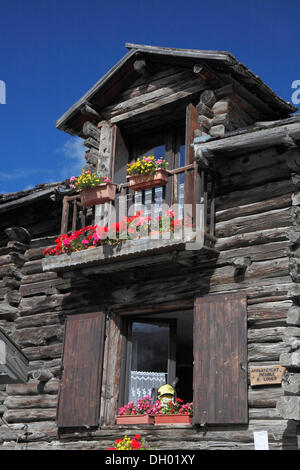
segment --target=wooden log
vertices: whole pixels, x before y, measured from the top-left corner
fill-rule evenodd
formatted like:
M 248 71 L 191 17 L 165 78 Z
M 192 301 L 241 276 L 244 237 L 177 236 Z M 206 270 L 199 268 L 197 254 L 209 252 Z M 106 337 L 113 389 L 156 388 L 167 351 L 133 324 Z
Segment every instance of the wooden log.
M 38 380 L 40 382 L 46 382 L 50 380 L 53 376 L 52 372 L 48 369 L 40 369 L 32 372 L 32 376 L 34 380 Z
M 262 201 L 250 204 L 240 205 L 230 208 L 216 212 L 216 222 L 219 222 L 236 218 L 237 217 L 256 214 L 266 212 L 269 210 L 274 210 L 289 207 L 291 206 L 291 195 L 287 194 L 276 198 Z
M 281 342 L 282 338 L 286 329 L 285 327 L 270 327 L 272 328 L 268 328 L 250 329 L 248 331 L 248 343 L 267 343 L 272 342 L 270 343 Z
M 44 273 L 40 273 L 28 275 L 23 275 L 22 278 L 22 285 L 26 284 L 30 284 L 38 282 L 46 281 L 56 279 L 59 277 L 58 273 L 54 272 L 48 272 Z
M 4 230 L 8 238 L 13 241 L 18 241 L 22 243 L 27 244 L 29 243 L 31 239 L 31 235 L 27 229 L 23 227 L 19 227 L 13 226 L 15 227 L 11 227 Z
M 259 130 L 255 132 L 246 132 L 240 135 L 229 137 L 221 141 L 206 142 L 205 146 L 215 153 L 221 152 L 223 156 L 230 154 L 231 155 L 235 155 L 250 152 L 259 149 L 282 145 L 287 135 L 297 140 L 300 136 L 299 124 L 291 124 L 286 126 L 272 128 L 272 129 Z M 195 145 L 197 148 L 197 141 Z
M 182 71 L 181 72 L 174 74 L 157 81 L 155 87 L 144 88 L 143 93 L 135 93 L 134 96 L 126 97 L 119 97 L 118 102 L 103 109 L 102 113 L 108 120 L 120 114 L 129 112 L 150 104 L 167 97 L 180 90 L 188 87 L 194 85 L 190 72 Z M 199 85 L 204 83 L 201 78 L 197 79 Z
M 44 395 L 24 396 L 8 396 L 4 403 L 8 410 L 11 409 L 17 410 L 15 409 L 48 408 L 56 408 L 57 402 L 57 395 L 50 395 L 42 394 Z
M 216 237 L 228 237 L 232 235 L 236 234 L 259 231 L 260 230 L 265 230 L 280 227 L 287 227 L 291 225 L 291 213 L 290 208 L 286 208 L 282 209 L 277 209 L 263 213 L 241 217 L 238 217 L 229 221 L 227 221 L 216 223 Z
M 258 420 L 260 419 L 265 420 L 280 419 L 280 416 L 277 409 L 275 408 L 250 408 L 249 411 L 249 418 L 250 420 L 254 419 Z
M 26 262 L 25 263 L 22 268 L 22 273 L 26 275 L 34 274 L 43 272 L 42 263 L 41 259 L 38 260 Z
M 216 244 L 216 248 L 220 251 L 234 249 L 242 247 L 246 247 L 276 242 L 287 241 L 287 232 L 286 227 L 280 227 L 276 228 L 258 231 L 249 232 L 222 238 L 218 240 Z
M 46 409 L 38 408 L 36 409 L 33 408 L 29 409 L 17 409 L 19 410 L 8 409 L 4 414 L 3 418 L 9 423 L 24 423 L 40 421 L 54 421 L 56 417 L 56 409 L 54 408 Z
M 93 108 L 90 103 L 86 102 L 81 106 L 81 108 L 80 110 L 82 114 L 84 114 L 88 115 L 90 119 L 94 122 L 99 122 L 101 119 L 101 117 L 99 113 L 94 109 Z
M 9 409 L 16 409 L 45 408 L 56 408 L 57 402 L 57 395 L 53 395 L 41 394 L 43 395 L 17 396 L 8 396 L 5 402 L 5 406 Z
M 63 334 L 63 326 L 55 324 L 55 325 L 42 326 L 38 328 L 35 327 L 33 328 L 18 329 L 16 332 L 14 337 L 16 342 L 23 347 L 38 346 L 48 345 L 50 341 L 61 341 Z
M 28 247 L 28 245 L 23 243 L 19 241 L 13 240 L 9 240 L 7 244 L 7 250 L 24 254 Z
M 200 98 L 200 102 L 207 106 L 207 107 L 211 108 L 215 105 L 216 101 L 216 97 L 213 91 L 208 89 L 201 93 Z
M 249 280 L 257 277 L 266 278 L 271 278 L 279 276 L 283 276 L 288 274 L 288 258 L 283 258 L 275 260 L 258 262 L 252 263 L 252 264 L 243 275 L 239 282 L 251 281 Z M 238 280 L 235 273 L 235 269 L 231 266 L 227 266 L 216 269 L 210 278 L 210 282 L 212 286 L 218 284 L 224 284 L 234 282 L 238 283 Z
M 87 121 L 83 124 L 82 131 L 83 135 L 87 138 L 91 136 L 94 140 L 99 142 L 100 140 L 100 131 L 98 127 L 94 124 L 91 122 Z
M 12 306 L 5 302 L 1 302 L 0 305 L 0 320 L 7 320 L 12 321 L 16 319 L 18 315 L 18 310 L 16 307 Z
M 240 256 L 232 259 L 232 261 L 231 261 L 233 266 L 238 269 L 245 269 L 249 266 L 251 265 L 251 258 L 246 256 Z
M 39 295 L 37 296 L 27 297 L 23 297 L 20 303 L 19 308 L 19 312 L 21 316 L 32 315 L 36 313 L 40 313 L 50 311 L 55 309 L 61 305 L 62 299 L 63 297 L 59 295 L 49 295 L 51 296 L 43 295 Z
M 50 441 L 58 438 L 57 428 L 56 424 L 52 421 L 43 421 L 39 422 L 29 422 L 24 430 L 24 423 L 10 423 L 9 428 L 5 426 L 0 427 L 0 442 L 6 441 L 11 441 L 26 442 L 26 443 L 34 441 Z
M 37 260 L 43 258 L 43 251 L 45 248 L 44 246 L 40 246 L 42 247 L 32 248 L 28 249 L 25 253 L 25 260 L 28 261 Z
M 34 360 L 30 361 L 29 368 L 29 374 L 32 374 L 33 371 L 38 369 L 45 368 L 49 369 L 53 374 L 55 377 L 59 377 L 61 373 L 61 358 L 56 358 L 58 359 L 46 359 Z M 46 387 L 47 385 L 49 383 L 46 383 Z M 50 380 L 49 385 L 51 382 Z
M 62 351 L 62 344 L 60 343 L 55 343 L 57 344 L 53 344 L 45 346 L 27 347 L 23 349 L 24 354 L 27 356 L 30 361 L 32 361 L 40 359 L 50 359 L 57 358 L 61 357 Z
M 99 141 L 96 140 L 91 137 L 88 137 L 90 138 L 84 140 L 83 143 L 84 146 L 89 148 L 90 149 L 94 149 L 97 151 L 99 151 Z M 93 165 L 94 163 L 91 158 L 90 159 L 88 154 L 87 157 L 87 163 Z
M 20 292 L 16 291 L 10 291 L 6 293 L 4 297 L 5 301 L 9 304 L 16 307 L 18 306 L 21 300 L 22 296 Z
M 37 381 L 30 381 L 25 384 L 11 384 L 7 385 L 7 394 L 10 396 L 15 395 L 20 396 L 26 395 L 24 396 L 31 395 L 38 395 L 42 393 L 49 394 L 57 394 L 59 387 L 59 380 L 55 378 L 51 378 L 47 383 L 41 383 Z
M 0 278 L 6 277 L 12 277 L 18 280 L 20 280 L 22 276 L 21 273 L 20 269 L 17 267 L 16 267 L 14 263 L 11 263 L 6 265 L 0 266 Z
M 281 342 L 277 342 L 275 343 L 262 344 L 260 343 L 252 343 L 248 345 L 248 361 L 265 361 L 269 360 L 271 361 L 275 361 L 279 360 L 280 356 L 285 353 L 291 352 L 291 347 L 285 343 Z
M 32 296 L 38 294 L 46 294 L 52 289 L 59 289 L 64 290 L 70 288 L 71 284 L 69 279 L 62 279 L 58 277 L 47 280 L 28 284 L 22 284 L 20 288 L 20 292 L 23 297 Z
M 287 313 L 292 304 L 292 300 L 285 300 L 287 301 L 275 302 L 265 302 L 253 304 L 248 305 L 247 309 L 248 315 L 248 320 L 250 324 L 258 320 L 262 321 L 263 320 L 282 320 L 285 322 L 287 317 Z
M 63 316 L 59 313 L 51 311 L 51 312 L 31 315 L 17 318 L 15 321 L 15 325 L 17 329 L 37 327 L 41 326 L 56 325 L 60 325 L 63 321 Z
M 0 256 L 0 266 L 6 265 L 9 264 L 14 264 L 17 266 L 21 266 L 23 265 L 25 261 L 25 257 L 22 254 L 18 253 L 11 252 L 10 254 Z
M 294 191 L 294 186 L 290 178 L 281 181 L 271 182 L 245 190 L 237 190 L 217 196 L 216 199 L 216 206 L 217 210 L 222 210 L 236 206 L 246 205 L 265 200 L 272 199 L 278 196 L 285 195 Z
M 245 257 L 249 256 L 252 261 L 264 261 L 269 259 L 282 258 L 288 255 L 287 251 L 288 245 L 288 241 L 281 241 L 279 242 L 260 244 L 251 246 L 241 247 L 230 249 L 225 251 L 221 251 L 216 262 L 216 266 L 226 263 L 231 262 L 232 259 L 239 256 Z M 220 243 L 221 247 L 223 245 Z
M 220 183 L 222 187 L 221 191 L 227 192 L 229 187 L 230 190 L 246 187 L 252 188 L 257 185 L 265 184 L 271 181 L 278 180 L 280 174 L 283 179 L 288 178 L 289 174 L 287 167 L 285 162 L 278 162 L 274 167 L 274 163 L 269 167 L 265 167 L 257 169 L 247 173 L 235 174 L 227 178 L 225 176 Z
M 210 119 L 211 119 L 215 116 L 214 115 L 210 108 L 203 103 L 200 102 L 196 107 L 197 113 L 198 111 L 199 116 L 201 115 L 205 116 Z
M 249 389 L 248 394 L 248 404 L 250 408 L 276 408 L 277 400 L 283 395 L 283 391 L 281 387 L 277 386 L 272 387 L 261 387 L 257 388 Z

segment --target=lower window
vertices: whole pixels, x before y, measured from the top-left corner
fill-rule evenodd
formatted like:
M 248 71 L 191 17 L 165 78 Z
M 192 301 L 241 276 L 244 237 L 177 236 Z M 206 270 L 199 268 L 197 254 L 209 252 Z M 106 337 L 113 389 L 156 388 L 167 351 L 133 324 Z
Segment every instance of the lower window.
M 124 354 L 125 358 L 122 373 L 121 385 L 122 389 L 120 395 L 121 401 L 120 406 L 132 401 L 136 403 L 138 399 L 151 394 L 153 389 L 157 388 L 166 383 L 171 383 L 177 378 L 176 392 L 178 397 L 185 401 L 192 401 L 193 397 L 193 312 L 188 310 L 183 312 L 175 312 L 166 316 L 161 314 L 148 316 L 143 315 L 125 320 Z

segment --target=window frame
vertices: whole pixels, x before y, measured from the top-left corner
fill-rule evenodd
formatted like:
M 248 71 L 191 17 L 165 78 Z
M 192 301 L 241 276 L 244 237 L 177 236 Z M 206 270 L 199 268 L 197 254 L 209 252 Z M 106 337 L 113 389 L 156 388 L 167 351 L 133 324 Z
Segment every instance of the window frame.
M 122 329 L 123 333 L 122 338 L 121 354 L 120 373 L 120 381 L 119 394 L 118 407 L 124 406 L 128 401 L 130 376 L 132 353 L 132 324 L 135 322 L 149 324 L 168 324 L 170 328 L 169 337 L 168 362 L 167 372 L 168 376 L 168 382 L 172 382 L 176 376 L 176 320 L 163 318 L 162 319 L 149 317 L 147 320 L 144 316 L 138 315 L 131 318 L 126 317 L 122 319 Z

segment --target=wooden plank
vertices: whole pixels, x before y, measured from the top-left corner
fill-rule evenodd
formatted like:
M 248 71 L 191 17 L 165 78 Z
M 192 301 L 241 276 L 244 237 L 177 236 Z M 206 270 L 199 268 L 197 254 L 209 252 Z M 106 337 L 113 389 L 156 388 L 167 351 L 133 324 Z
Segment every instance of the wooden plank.
M 248 422 L 247 390 L 247 322 L 246 299 L 245 293 L 233 293 L 221 295 L 201 297 L 196 298 L 194 310 L 194 415 L 193 422 L 200 424 L 240 424 Z
M 198 122 L 198 113 L 194 105 L 190 103 L 186 108 L 186 122 L 185 145 L 185 166 L 193 164 L 195 160 L 193 147 L 191 145 L 194 139 L 194 129 L 200 129 L 200 126 Z M 184 204 L 192 206 L 194 201 L 194 170 L 192 171 L 186 171 L 184 175 Z M 193 211 L 187 208 L 185 216 L 193 217 Z M 199 178 L 196 178 L 197 188 L 197 195 L 199 192 L 199 185 L 200 183 Z
M 65 196 L 63 200 L 63 205 L 61 223 L 61 229 L 60 233 L 63 234 L 67 232 L 68 230 L 68 225 L 69 207 L 69 202 L 67 197 Z
M 59 400 L 57 412 L 57 423 L 59 427 L 74 427 L 97 426 L 99 418 L 100 393 L 101 387 L 101 372 L 103 353 L 104 315 L 101 311 L 94 313 L 68 316 L 66 322 L 63 353 L 63 371 L 59 396 Z
M 189 83 L 186 83 L 184 87 L 181 88 L 181 90 L 159 99 L 146 105 L 142 106 L 138 108 L 118 115 L 110 119 L 111 125 L 121 121 L 138 116 L 149 111 L 152 111 L 159 108 L 181 100 L 186 99 L 192 95 L 204 89 L 203 81 L 197 82 L 196 84 L 194 80 Z
M 286 368 L 282 366 L 278 365 L 271 365 L 269 366 L 254 366 L 250 367 L 250 382 L 251 386 L 262 386 L 276 384 L 281 384 Z

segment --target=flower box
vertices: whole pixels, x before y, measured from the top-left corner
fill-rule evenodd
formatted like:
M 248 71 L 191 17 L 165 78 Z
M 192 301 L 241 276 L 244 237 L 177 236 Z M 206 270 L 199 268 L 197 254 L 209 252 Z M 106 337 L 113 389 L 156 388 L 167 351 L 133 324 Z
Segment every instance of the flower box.
M 81 189 L 80 194 L 81 202 L 83 206 L 87 207 L 108 202 L 113 201 L 115 198 L 117 185 L 110 183 L 104 183 L 91 188 Z
M 164 169 L 158 169 L 155 174 L 151 175 L 139 174 L 131 175 L 127 176 L 129 183 L 130 189 L 137 191 L 166 185 L 168 182 L 168 171 Z
M 192 416 L 190 415 L 181 415 L 163 414 L 157 415 L 155 415 L 155 425 L 166 425 L 170 426 L 175 425 L 191 425 L 192 423 Z
M 144 414 L 142 415 L 118 415 L 116 419 L 116 424 L 123 425 L 128 425 L 147 424 L 154 424 L 154 416 L 152 416 L 148 414 Z

